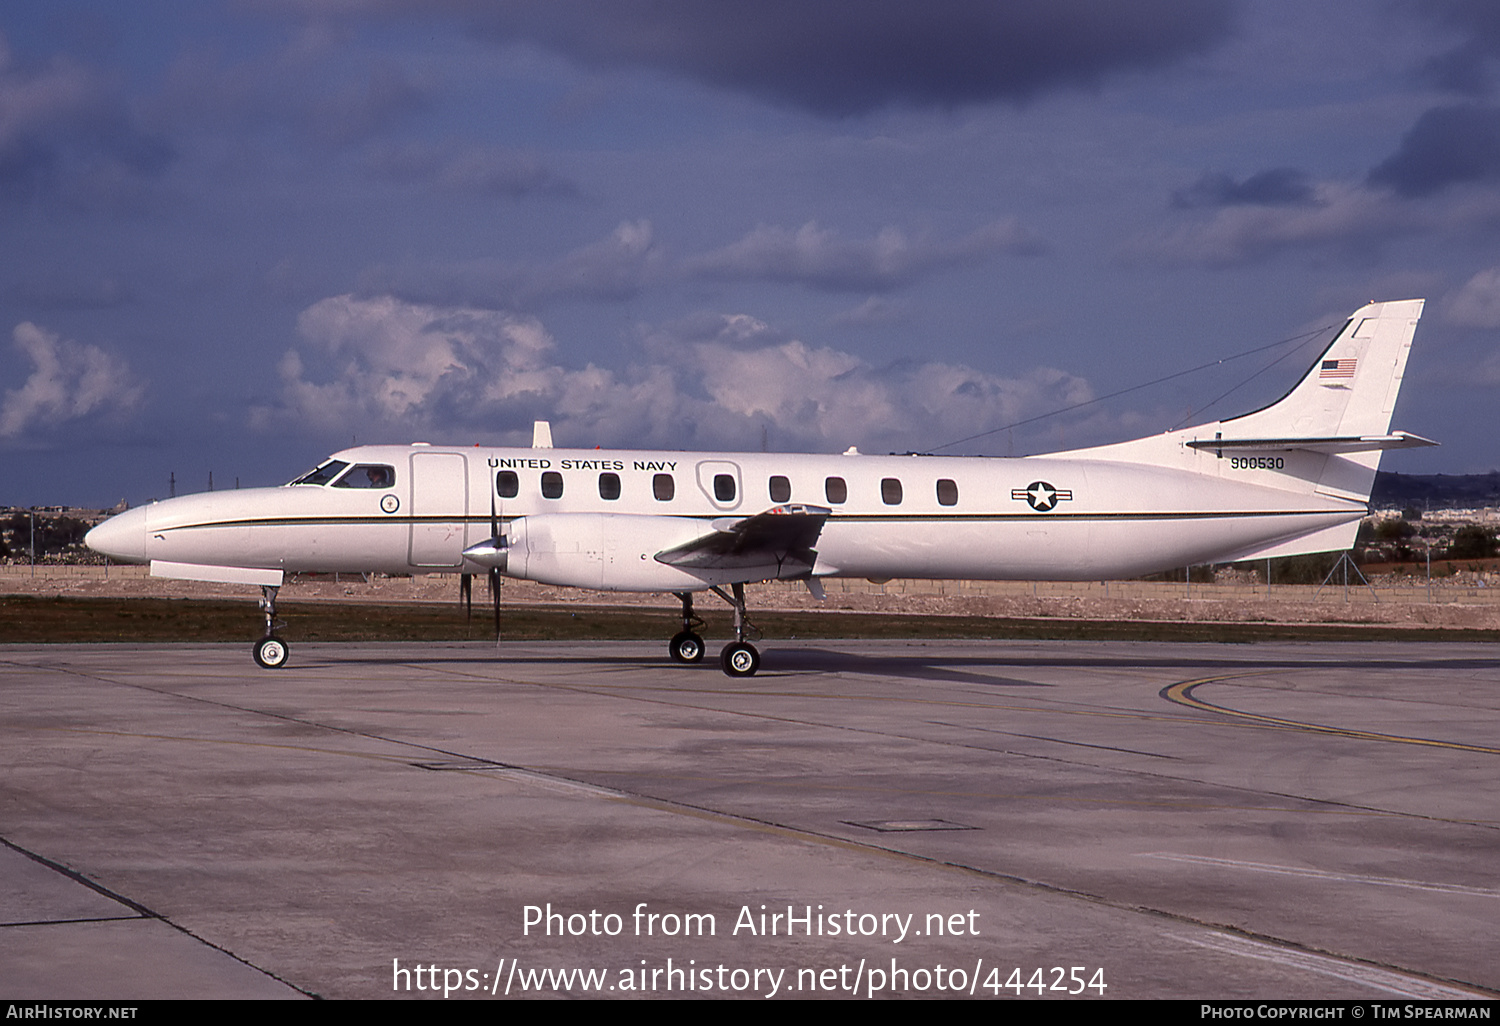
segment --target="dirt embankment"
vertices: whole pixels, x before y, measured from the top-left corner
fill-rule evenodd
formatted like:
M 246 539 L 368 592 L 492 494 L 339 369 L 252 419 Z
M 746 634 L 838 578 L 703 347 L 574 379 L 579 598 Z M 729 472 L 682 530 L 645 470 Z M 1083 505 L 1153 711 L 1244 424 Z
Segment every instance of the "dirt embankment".
M 801 583 L 768 583 L 748 588 L 751 610 L 832 610 L 897 614 L 1190 622 L 1382 624 L 1405 627 L 1500 628 L 1500 582 L 1492 586 L 1488 574 L 1476 573 L 1427 582 L 1406 577 L 1375 578 L 1373 586 L 1267 586 L 1254 582 L 1213 585 L 1142 582 L 1037 583 L 894 580 L 881 584 L 860 580 L 826 580 L 827 600 L 818 602 Z M 155 579 L 138 566 L 0 565 L 0 593 L 81 597 L 231 598 L 252 602 L 257 596 L 255 588 Z M 456 576 L 375 577 L 317 575 L 290 578 L 281 593 L 282 600 L 391 603 L 458 603 L 459 585 Z M 506 605 L 581 604 L 604 606 L 647 606 L 675 612 L 679 603 L 673 595 L 591 592 L 506 580 L 501 589 Z M 695 596 L 700 609 L 714 609 L 723 603 L 710 593 Z M 488 603 L 483 578 L 475 580 L 475 605 Z

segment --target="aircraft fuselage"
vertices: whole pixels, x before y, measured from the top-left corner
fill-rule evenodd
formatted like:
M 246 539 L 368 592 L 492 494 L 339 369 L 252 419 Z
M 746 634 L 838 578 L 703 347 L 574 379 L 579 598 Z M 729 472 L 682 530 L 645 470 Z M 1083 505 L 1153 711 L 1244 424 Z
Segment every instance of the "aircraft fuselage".
M 467 596 L 470 576 L 481 573 L 591 589 L 677 593 L 682 602 L 682 629 L 668 644 L 673 660 L 696 663 L 704 654 L 691 594 L 710 588 L 734 608 L 735 639 L 720 654 L 726 674 L 754 675 L 760 656 L 747 639 L 745 584 L 770 579 L 803 579 L 819 594 L 818 577 L 1100 580 L 1198 564 L 1341 550 L 1352 545 L 1384 450 L 1436 444 L 1389 426 L 1423 300 L 1371 303 L 1353 314 L 1288 395 L 1267 407 L 1231 418 L 1104 446 L 1018 459 L 750 453 L 552 449 L 550 427 L 539 421 L 531 449 L 368 446 L 342 451 L 288 486 L 175 498 L 124 513 L 91 530 L 86 543 L 115 558 L 151 562 L 153 575 L 261 586 L 266 625 L 254 657 L 265 667 L 285 666 L 288 648 L 276 632 L 275 595 L 287 572 L 459 573 Z
M 744 573 L 666 565 L 656 555 L 778 504 L 799 503 L 828 509 L 811 573 L 820 576 L 1078 580 L 1133 576 L 1174 567 L 1218 561 L 1286 539 L 1356 522 L 1366 512 L 1365 504 L 1276 486 L 1296 470 L 1276 457 L 1249 468 L 1210 453 L 1190 452 L 1184 458 L 1216 473 L 1072 458 L 996 458 L 460 448 L 419 446 L 359 446 L 333 455 L 353 468 L 388 467 L 391 479 L 382 487 L 303 484 L 192 495 L 153 503 L 113 519 L 89 543 L 120 558 L 308 572 L 475 573 L 484 569 L 464 557 L 465 549 L 490 537 L 492 512 L 509 544 L 506 576 L 605 590 L 678 592 L 746 578 Z M 806 567 L 771 567 L 766 578 L 806 576 Z

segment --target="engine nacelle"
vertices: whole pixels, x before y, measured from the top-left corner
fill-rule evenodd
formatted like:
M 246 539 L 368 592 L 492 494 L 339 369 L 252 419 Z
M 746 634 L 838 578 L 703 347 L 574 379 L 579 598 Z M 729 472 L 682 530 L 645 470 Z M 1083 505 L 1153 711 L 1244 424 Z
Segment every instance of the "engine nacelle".
M 608 513 L 547 513 L 516 518 L 505 525 L 502 572 L 507 576 L 546 584 L 604 590 L 672 591 L 703 588 L 705 578 L 656 561 L 655 554 L 682 545 L 714 530 L 708 522 L 692 518 Z M 477 552 L 474 561 L 497 566 L 502 561 L 485 559 Z

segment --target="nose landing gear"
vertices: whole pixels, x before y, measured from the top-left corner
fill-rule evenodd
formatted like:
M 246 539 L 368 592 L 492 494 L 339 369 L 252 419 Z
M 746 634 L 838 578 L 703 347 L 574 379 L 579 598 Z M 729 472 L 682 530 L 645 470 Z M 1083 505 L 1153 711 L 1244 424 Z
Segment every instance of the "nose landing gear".
M 289 657 L 289 646 L 273 632 L 279 625 L 275 618 L 275 601 L 280 588 L 263 584 L 260 606 L 265 618 L 265 634 L 253 647 L 253 656 L 256 663 L 263 668 L 276 669 L 285 666 Z
M 695 631 L 703 626 L 704 621 L 693 613 L 693 598 L 691 592 L 675 593 L 682 603 L 682 630 L 672 638 L 669 644 L 669 655 L 674 662 L 691 663 L 701 662 L 705 652 L 704 640 Z

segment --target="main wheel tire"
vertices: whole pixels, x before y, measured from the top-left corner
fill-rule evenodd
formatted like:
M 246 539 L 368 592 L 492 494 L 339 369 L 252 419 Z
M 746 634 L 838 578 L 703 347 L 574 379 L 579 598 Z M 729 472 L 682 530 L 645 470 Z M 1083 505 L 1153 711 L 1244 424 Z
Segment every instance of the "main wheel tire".
M 671 657 L 675 662 L 690 663 L 697 663 L 702 661 L 705 652 L 705 648 L 702 638 L 692 631 L 683 631 L 674 636 L 669 643 L 669 649 Z
M 731 677 L 744 677 L 753 676 L 759 668 L 760 658 L 758 651 L 754 646 L 744 642 L 729 643 L 722 651 L 720 659 L 723 672 Z
M 280 668 L 286 665 L 289 657 L 289 646 L 277 636 L 268 636 L 257 642 L 254 647 L 253 654 L 256 663 L 263 668 L 270 669 Z

